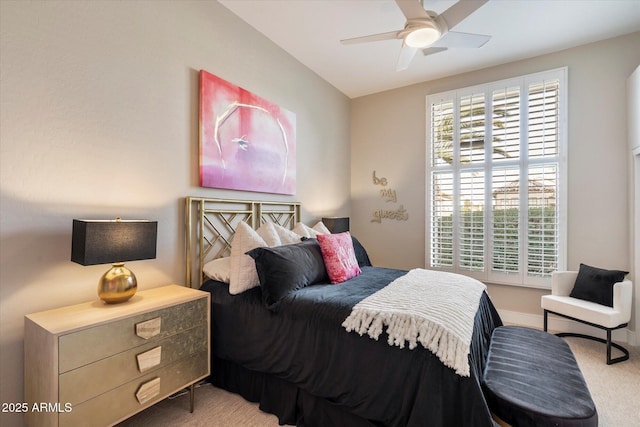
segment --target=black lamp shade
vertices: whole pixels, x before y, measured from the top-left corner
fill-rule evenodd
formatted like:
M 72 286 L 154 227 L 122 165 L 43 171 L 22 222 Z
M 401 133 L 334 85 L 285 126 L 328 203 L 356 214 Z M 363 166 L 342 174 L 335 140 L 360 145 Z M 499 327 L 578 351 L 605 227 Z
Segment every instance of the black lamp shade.
M 349 231 L 349 217 L 328 217 L 326 218 L 322 218 L 322 221 L 329 231 L 334 234 Z
M 71 261 L 84 265 L 104 264 L 156 258 L 157 228 L 157 221 L 131 220 L 78 220 L 74 219 L 73 224 Z

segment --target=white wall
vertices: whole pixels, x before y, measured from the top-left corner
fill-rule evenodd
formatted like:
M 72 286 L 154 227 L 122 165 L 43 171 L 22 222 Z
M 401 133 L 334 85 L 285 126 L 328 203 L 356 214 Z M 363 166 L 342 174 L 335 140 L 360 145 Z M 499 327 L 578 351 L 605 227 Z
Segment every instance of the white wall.
M 635 69 L 627 81 L 627 100 L 628 136 L 630 160 L 630 184 L 629 195 L 631 200 L 629 210 L 631 217 L 629 222 L 631 239 L 629 248 L 632 267 L 630 277 L 634 284 L 634 308 L 631 324 L 636 332 L 635 337 L 635 345 L 640 345 L 640 66 Z
M 367 248 L 374 263 L 399 268 L 424 267 L 425 199 L 425 100 L 427 95 L 536 72 L 567 66 L 569 83 L 568 216 L 568 268 L 576 270 L 581 262 L 605 268 L 630 270 L 629 191 L 629 151 L 627 143 L 626 80 L 640 62 L 640 32 L 551 54 L 371 95 L 352 100 L 351 118 L 352 229 Z M 541 324 L 540 296 L 548 291 L 490 284 L 489 291 L 495 304 L 507 317 L 517 313 L 517 320 Z M 382 224 L 371 222 L 372 212 L 379 209 L 389 209 L 402 203 L 410 216 L 407 221 L 383 220 Z M 397 193 L 398 204 L 384 202 L 372 180 L 372 170 L 386 178 Z
M 69 262 L 72 218 L 145 218 L 159 221 L 157 260 L 126 263 L 136 274 L 141 289 L 184 281 L 182 198 L 188 195 L 267 200 L 301 200 L 304 220 L 309 222 L 328 214 L 349 215 L 349 99 L 214 1 L 111 2 L 43 1 L 27 2 L 1 0 L 0 5 L 0 207 L 0 402 L 23 401 L 23 317 L 27 313 L 96 299 L 97 280 L 109 266 L 85 267 Z M 198 188 L 198 72 L 202 68 L 297 113 L 297 197 Z M 0 425 L 22 425 L 21 417 L 2 413 Z
M 0 402 L 22 401 L 22 344 L 23 315 L 36 311 L 94 299 L 96 282 L 107 266 L 83 267 L 69 262 L 71 218 L 137 217 L 159 220 L 158 259 L 128 263 L 143 289 L 183 281 L 182 197 L 188 195 L 275 200 L 301 200 L 305 222 L 331 214 L 351 215 L 352 230 L 365 244 L 376 264 L 404 268 L 424 265 L 424 107 L 426 94 L 568 65 L 570 86 L 570 171 L 569 266 L 575 268 L 579 262 L 628 269 L 628 151 L 625 147 L 624 81 L 639 62 L 640 33 L 554 54 L 352 100 L 348 99 L 214 1 L 116 2 L 29 2 L 1 0 L 0 9 Z M 198 188 L 197 166 L 198 69 L 214 73 L 296 113 L 298 154 L 298 197 L 289 197 Z M 372 180 L 372 171 L 387 179 L 410 216 L 407 222 L 370 223 L 371 212 L 385 207 Z M 516 312 L 538 313 L 540 290 L 490 286 L 492 297 L 500 308 Z M 21 417 L 1 413 L 0 425 L 21 425 Z

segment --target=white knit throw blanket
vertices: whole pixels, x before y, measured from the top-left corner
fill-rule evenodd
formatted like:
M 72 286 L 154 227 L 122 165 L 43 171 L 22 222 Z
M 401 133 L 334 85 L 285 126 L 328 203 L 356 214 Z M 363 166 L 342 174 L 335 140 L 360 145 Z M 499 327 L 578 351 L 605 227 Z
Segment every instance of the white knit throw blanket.
M 448 367 L 454 370 L 458 375 L 468 377 L 470 373 L 468 358 L 476 313 L 482 293 L 486 290 L 486 286 L 477 280 L 457 274 L 421 269 L 414 269 L 358 303 L 353 308 L 351 313 L 341 325 L 348 331 L 354 331 L 362 335 L 366 333 L 376 341 L 386 325 L 388 344 L 403 348 L 407 340 L 410 349 L 415 348 L 418 342 L 433 353 Z

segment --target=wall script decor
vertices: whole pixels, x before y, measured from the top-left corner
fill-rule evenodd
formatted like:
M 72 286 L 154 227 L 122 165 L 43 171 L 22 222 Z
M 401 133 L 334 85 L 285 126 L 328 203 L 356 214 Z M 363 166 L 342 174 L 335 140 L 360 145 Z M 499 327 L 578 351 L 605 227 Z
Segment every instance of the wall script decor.
M 200 186 L 207 187 L 284 194 L 295 195 L 296 177 L 296 143 L 295 114 L 248 91 L 205 71 L 200 70 Z
M 398 209 L 392 210 L 383 210 L 381 209 L 373 211 L 373 217 L 370 222 L 382 223 L 382 219 L 390 219 L 402 221 L 407 221 L 409 216 L 402 204 Z M 397 199 L 396 190 L 389 188 L 382 188 L 380 191 L 380 197 L 384 199 L 387 202 L 397 203 Z M 388 183 L 387 177 L 377 177 L 374 169 L 373 174 L 373 184 L 386 187 Z

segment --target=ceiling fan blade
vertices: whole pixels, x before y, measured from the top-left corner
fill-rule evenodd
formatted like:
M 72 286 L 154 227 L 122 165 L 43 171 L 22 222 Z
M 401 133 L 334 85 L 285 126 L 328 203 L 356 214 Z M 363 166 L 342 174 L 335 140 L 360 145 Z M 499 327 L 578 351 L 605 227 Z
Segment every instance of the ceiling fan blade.
M 423 49 L 422 50 L 422 51 L 425 56 L 437 53 L 448 50 L 446 47 L 428 47 Z
M 477 34 L 449 31 L 433 44 L 430 46 L 440 48 L 442 47 L 447 48 L 477 48 L 481 47 L 491 39 L 491 36 Z
M 408 21 L 409 20 L 419 18 L 429 18 L 428 14 L 423 7 L 419 0 L 396 0 L 396 2 L 402 12 Z
M 440 15 L 445 21 L 449 29 L 453 28 L 487 2 L 489 0 L 460 0 Z
M 418 49 L 407 46 L 403 42 L 403 46 L 399 58 L 396 69 L 396 71 L 401 71 L 407 69 L 409 66 Z
M 341 44 L 353 44 L 370 42 L 383 40 L 398 39 L 398 31 L 391 31 L 393 32 L 388 32 L 358 37 L 341 40 Z

